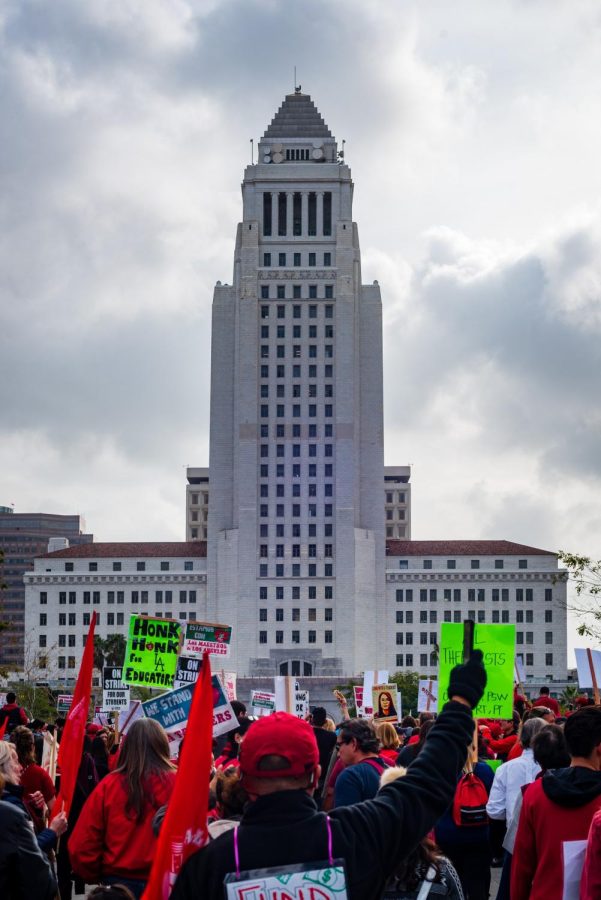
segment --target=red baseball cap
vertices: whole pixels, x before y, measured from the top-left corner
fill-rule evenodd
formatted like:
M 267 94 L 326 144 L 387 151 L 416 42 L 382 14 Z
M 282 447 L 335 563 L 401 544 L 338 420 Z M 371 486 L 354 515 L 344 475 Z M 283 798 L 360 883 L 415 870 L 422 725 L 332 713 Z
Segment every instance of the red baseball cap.
M 241 743 L 239 756 L 241 772 L 245 775 L 259 778 L 298 777 L 313 771 L 317 767 L 319 760 L 319 752 L 313 728 L 307 722 L 285 712 L 277 712 L 269 716 L 261 718 L 252 724 Z M 288 764 L 276 770 L 262 770 L 259 766 L 261 760 L 268 755 L 280 756 L 287 760 Z

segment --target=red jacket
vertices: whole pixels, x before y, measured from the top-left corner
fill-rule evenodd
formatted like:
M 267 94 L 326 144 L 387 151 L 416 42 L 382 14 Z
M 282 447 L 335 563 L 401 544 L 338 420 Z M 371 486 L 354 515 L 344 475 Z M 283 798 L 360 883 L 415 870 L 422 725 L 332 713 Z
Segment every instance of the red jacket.
M 151 824 L 156 811 L 170 799 L 175 780 L 175 772 L 166 772 L 162 775 L 153 775 L 148 778 L 145 788 L 147 802 L 143 820 L 138 824 L 133 813 L 126 813 L 127 796 L 124 775 L 115 771 L 107 775 L 92 792 L 85 803 L 68 843 L 68 847 L 73 871 L 88 882 L 98 882 L 102 875 L 114 875 L 133 879 L 146 880 L 149 875 L 156 846 Z
M 546 707 L 553 711 L 556 716 L 560 716 L 560 709 L 558 701 L 556 699 L 549 696 L 542 695 L 532 702 L 532 707 Z
M 597 900 L 601 895 L 601 809 L 593 817 L 589 833 L 585 860 L 582 873 L 580 892 L 580 900 Z
M 507 757 L 507 761 L 509 761 L 520 757 L 523 752 L 523 748 L 522 744 L 518 741 L 516 741 L 510 751 Z
M 563 900 L 563 842 L 586 840 L 593 815 L 601 806 L 601 773 L 579 766 L 547 772 L 542 778 L 529 785 L 523 795 L 523 802 L 513 853 L 511 871 L 511 900 Z
M 488 742 L 489 747 L 499 756 L 500 756 L 507 760 L 508 755 L 518 740 L 517 734 L 512 734 L 505 737 L 502 737 L 497 740 L 491 738 Z

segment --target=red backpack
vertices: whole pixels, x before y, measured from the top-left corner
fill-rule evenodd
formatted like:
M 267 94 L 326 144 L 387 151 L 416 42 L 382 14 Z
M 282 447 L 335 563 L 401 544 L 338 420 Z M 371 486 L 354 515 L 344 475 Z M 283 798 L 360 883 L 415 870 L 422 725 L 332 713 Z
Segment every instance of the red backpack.
M 469 768 L 461 777 L 457 784 L 453 804 L 453 822 L 460 827 L 481 827 L 488 824 L 488 817 L 486 809 L 488 794 L 485 786 L 481 779 Z

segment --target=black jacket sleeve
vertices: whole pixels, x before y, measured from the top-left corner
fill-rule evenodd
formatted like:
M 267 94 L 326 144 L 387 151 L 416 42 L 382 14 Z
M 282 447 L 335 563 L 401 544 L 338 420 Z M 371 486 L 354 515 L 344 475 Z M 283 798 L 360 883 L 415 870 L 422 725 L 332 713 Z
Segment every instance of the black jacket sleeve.
M 344 844 L 351 840 L 363 848 L 362 861 L 368 861 L 385 876 L 390 875 L 400 861 L 421 841 L 448 807 L 454 795 L 458 773 L 466 762 L 467 748 L 473 737 L 473 719 L 469 707 L 457 702 L 450 702 L 444 706 L 419 755 L 409 767 L 405 776 L 385 786 L 374 799 L 348 807 L 333 810 L 330 815 L 333 824 L 337 823 L 341 830 Z
M 24 813 L 7 803 L 0 802 L 0 830 L 2 837 L 0 852 L 0 868 L 2 872 L 0 876 L 0 894 L 7 897 L 12 896 L 12 890 L 19 890 L 19 896 L 35 898 L 39 900 L 50 900 L 56 896 L 57 886 L 48 859 L 39 848 L 33 830 Z

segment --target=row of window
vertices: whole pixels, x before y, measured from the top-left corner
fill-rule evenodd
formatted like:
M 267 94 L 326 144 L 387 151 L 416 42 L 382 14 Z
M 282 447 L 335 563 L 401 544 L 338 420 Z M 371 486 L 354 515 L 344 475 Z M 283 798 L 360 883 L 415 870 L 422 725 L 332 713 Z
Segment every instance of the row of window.
M 283 237 L 288 235 L 299 236 L 303 235 L 303 200 L 300 192 L 291 193 L 283 192 L 263 192 L 263 235 Z M 318 236 L 318 198 L 316 192 L 309 192 L 306 196 L 306 233 L 310 236 Z M 321 196 L 321 236 L 332 236 L 332 192 L 324 192 Z
M 196 604 L 197 590 L 179 590 L 178 595 L 180 604 Z M 83 604 L 91 604 L 98 605 L 101 601 L 101 591 L 83 591 L 81 597 Z M 149 590 L 131 590 L 130 595 L 130 601 L 133 605 L 139 602 L 144 604 L 148 603 L 149 595 Z M 59 605 L 66 605 L 68 600 L 69 605 L 75 605 L 77 601 L 77 591 L 59 592 Z M 122 605 L 125 601 L 125 591 L 107 591 L 106 599 L 109 604 L 116 603 Z M 155 595 L 155 602 L 162 603 L 164 598 L 166 603 L 172 603 L 173 590 L 156 590 Z M 48 601 L 48 594 L 45 590 L 39 593 L 39 601 L 41 605 L 46 605 Z
M 317 544 L 308 544 L 306 550 L 307 556 L 311 558 L 317 558 Z M 328 558 L 333 557 L 333 544 L 325 544 L 322 551 L 322 556 Z M 291 547 L 291 554 L 293 558 L 301 558 L 301 544 L 293 544 Z M 285 544 L 277 544 L 275 547 L 275 557 L 284 557 L 285 553 Z M 264 558 L 268 557 L 269 553 L 269 548 L 267 544 L 261 544 L 259 548 L 259 555 Z
M 467 601 L 472 602 L 485 602 L 488 592 L 493 602 L 510 602 L 510 588 L 494 588 L 490 589 L 484 588 L 469 588 L 467 592 Z M 446 588 L 442 590 L 442 598 L 446 601 L 461 602 L 466 590 L 459 588 Z M 419 592 L 419 602 L 437 602 L 439 598 L 439 589 L 433 588 L 421 588 Z M 533 602 L 533 588 L 515 588 L 515 602 Z M 414 596 L 414 589 L 396 589 L 396 602 L 413 602 Z M 545 602 L 552 602 L 553 598 L 552 588 L 545 588 L 544 595 Z
M 112 572 L 123 572 L 122 561 L 112 561 Z M 171 563 L 168 561 L 160 561 L 160 572 L 169 572 Z M 136 561 L 136 572 L 142 572 L 146 571 L 146 561 Z M 88 562 L 88 572 L 98 572 L 98 562 Z M 184 571 L 193 571 L 193 560 L 184 561 Z M 64 563 L 66 572 L 74 572 L 74 563 L 70 561 Z
M 290 641 L 294 644 L 301 644 L 301 633 L 297 630 L 292 630 L 290 634 Z M 317 643 L 317 632 L 314 630 L 308 630 L 306 639 L 308 644 L 313 644 Z M 323 636 L 325 645 L 333 643 L 333 632 L 330 630 L 325 630 Z M 275 630 L 275 644 L 284 644 L 284 632 L 280 630 Z M 267 631 L 259 631 L 259 644 L 268 644 L 268 635 Z
M 317 457 L 318 444 L 307 444 L 307 455 L 310 457 Z M 326 458 L 333 456 L 333 444 L 322 444 L 323 454 Z M 274 445 L 264 444 L 260 444 L 260 454 L 261 458 L 267 458 L 269 455 L 269 449 Z M 275 444 L 276 453 L 276 457 L 284 457 L 286 444 Z M 301 457 L 301 444 L 292 444 L 292 457 Z
M 400 668 L 412 668 L 414 665 L 414 653 L 408 653 L 406 654 L 396 654 L 396 666 Z M 423 653 L 419 655 L 419 666 L 422 670 L 429 665 L 434 666 L 438 665 L 437 653 Z M 534 666 L 534 653 L 526 653 L 524 659 L 524 663 L 526 667 L 530 667 Z M 545 666 L 553 666 L 553 653 L 545 653 Z
M 274 265 L 277 257 L 277 267 L 287 267 L 289 258 L 287 252 L 280 252 L 276 253 L 268 252 L 263 252 L 263 267 L 272 267 L 272 259 Z M 303 264 L 302 260 L 304 255 L 300 252 L 296 251 L 292 253 L 292 263 L 293 267 L 301 267 Z M 317 252 L 308 252 L 305 265 L 309 267 L 315 267 L 317 264 Z M 327 251 L 323 253 L 323 267 L 329 267 L 332 265 L 332 256 L 331 252 Z
M 208 505 L 208 493 L 203 493 L 201 496 L 197 493 L 190 493 L 190 499 L 191 505 L 196 505 L 200 503 L 204 505 Z
M 305 577 L 334 577 L 333 565 L 328 563 L 324 564 L 323 568 L 323 572 L 318 573 L 316 564 L 310 563 L 305 567 L 305 571 L 301 570 L 301 565 L 298 563 L 294 563 L 286 570 L 284 564 L 279 563 L 271 567 L 271 572 L 268 563 L 261 563 L 259 566 L 259 577 L 264 578 L 270 577 L 270 573 L 273 577 L 291 577 L 296 578 Z
M 286 325 L 279 325 L 275 327 L 275 335 L 272 328 L 271 337 L 275 337 L 278 339 L 286 339 Z M 303 337 L 302 325 L 292 325 L 292 333 L 288 332 L 288 337 L 295 339 L 300 339 Z M 319 338 L 317 325 L 310 325 L 306 327 L 308 332 L 303 336 L 311 339 Z M 323 329 L 323 335 L 326 339 L 330 339 L 334 337 L 334 326 L 331 324 L 326 324 Z M 270 329 L 269 325 L 262 325 L 260 329 L 260 339 L 265 340 L 270 338 Z
M 316 319 L 318 315 L 319 306 L 315 304 L 311 304 L 304 306 L 295 304 L 292 307 L 283 304 L 276 307 L 276 315 L 278 319 L 285 319 L 289 310 L 292 309 L 292 319 L 301 319 L 303 309 L 308 310 L 308 319 Z M 261 319 L 268 319 L 273 309 L 272 305 L 261 305 L 260 310 Z M 332 319 L 334 307 L 329 303 L 322 307 L 325 319 Z
M 280 418 L 290 417 L 295 418 L 300 418 L 302 414 L 301 411 L 301 404 L 294 404 L 286 409 L 285 404 L 278 404 L 271 409 L 271 415 Z M 305 416 L 312 418 L 317 417 L 317 404 L 308 404 L 305 410 Z M 270 414 L 269 404 L 260 404 L 260 418 L 269 418 Z M 322 410 L 324 416 L 328 418 L 333 417 L 333 404 L 324 404 Z
M 302 368 L 300 364 L 295 364 L 287 370 L 285 364 L 278 364 L 275 368 L 275 375 L 278 380 L 289 377 L 292 370 L 292 378 L 301 378 Z M 305 376 L 311 378 L 317 378 L 317 364 L 310 364 L 306 369 Z M 265 379 L 270 377 L 270 370 L 268 364 L 262 364 L 260 368 L 260 378 Z M 333 378 L 333 366 L 327 363 L 324 367 L 324 378 Z M 273 375 L 273 368 L 271 372 Z
M 260 286 L 260 300 L 277 299 L 334 299 L 334 287 L 330 284 L 323 284 L 323 295 L 318 294 L 318 285 L 314 284 L 295 284 L 291 285 L 287 284 L 279 284 L 275 285 L 275 297 L 273 296 L 272 291 L 273 284 L 264 284 Z
M 486 623 L 486 611 L 482 609 L 477 610 L 477 620 L 475 611 L 471 610 L 464 614 L 460 609 L 444 610 L 442 621 L 447 622 L 459 622 L 463 621 L 462 615 L 480 623 Z M 533 624 L 534 620 L 533 610 L 515 610 L 515 623 L 520 624 Z M 420 610 L 419 615 L 420 625 L 429 622 L 433 624 L 438 623 L 438 610 Z M 414 618 L 413 610 L 396 610 L 396 624 L 413 624 Z M 492 610 L 492 623 L 510 623 L 509 610 Z M 544 621 L 548 624 L 553 623 L 553 609 L 544 609 Z
M 317 608 L 313 607 L 307 609 L 307 617 L 308 621 L 313 622 L 317 621 Z M 301 608 L 291 608 L 291 620 L 298 623 L 301 619 Z M 285 612 L 283 608 L 275 608 L 275 622 L 283 622 Z M 259 608 L 259 621 L 264 622 L 268 621 L 268 609 L 264 608 Z M 324 608 L 324 621 L 333 621 L 333 608 Z
M 307 495 L 310 497 L 318 497 L 317 485 L 316 481 L 307 484 Z M 300 497 L 302 492 L 301 490 L 302 486 L 300 481 L 291 485 L 291 497 Z M 286 496 L 285 483 L 279 483 L 275 485 L 276 493 L 276 497 L 282 498 Z M 333 484 L 328 482 L 323 484 L 323 495 L 326 497 L 333 497 Z M 260 484 L 260 497 L 265 498 L 269 497 L 269 484 Z
M 291 587 L 291 600 L 301 600 L 301 587 L 297 585 Z M 307 586 L 307 596 L 309 600 L 313 600 L 317 599 L 317 586 L 313 585 Z M 323 599 L 333 599 L 333 585 L 324 585 Z M 278 584 L 275 588 L 275 600 L 284 600 L 284 586 Z M 268 586 L 264 585 L 259 587 L 259 600 L 268 600 Z
M 290 507 L 287 514 L 285 510 L 285 504 L 275 504 L 275 514 L 273 508 L 270 514 L 269 504 L 259 504 L 259 517 L 264 518 L 274 517 L 282 518 L 289 514 L 294 518 L 301 518 L 301 504 L 294 503 Z M 313 518 L 317 517 L 317 503 L 310 503 L 305 505 L 304 515 Z M 326 502 L 323 506 L 323 517 L 328 518 L 333 517 L 333 504 Z
M 301 538 L 301 523 L 292 523 L 288 533 L 293 537 Z M 277 523 L 275 526 L 275 537 L 286 537 L 285 523 Z M 317 523 L 310 523 L 306 526 L 308 530 L 307 533 L 309 538 L 313 537 L 317 537 Z M 265 523 L 261 523 L 259 527 L 260 537 L 268 537 L 270 533 L 269 529 L 269 525 Z M 324 537 L 331 537 L 333 533 L 333 528 L 332 523 L 326 523 L 323 525 L 324 533 Z
M 58 613 L 58 627 L 77 627 L 77 613 Z M 125 613 L 118 613 L 108 612 L 106 615 L 106 625 L 111 626 L 115 625 L 120 626 L 125 625 Z M 179 610 L 178 614 L 170 612 L 165 614 L 165 618 L 176 618 L 184 620 L 188 619 L 188 612 L 185 610 Z M 90 625 L 91 613 L 82 613 L 80 624 L 85 627 Z M 40 614 L 40 627 L 47 627 L 48 623 L 48 619 L 46 614 Z M 46 635 L 42 633 L 39 637 L 39 646 L 46 646 Z M 161 611 L 156 611 L 151 614 L 159 618 L 163 615 Z M 101 613 L 97 613 L 97 624 L 101 625 Z M 65 646 L 61 641 L 65 637 L 59 635 L 59 646 Z M 194 613 L 190 612 L 190 620 L 193 620 Z M 73 644 L 68 644 L 74 646 L 74 637 L 70 635 L 69 640 L 73 637 Z
M 301 398 L 303 391 L 303 386 L 308 398 L 318 398 L 319 387 L 323 387 L 323 394 L 325 398 L 333 398 L 333 383 L 327 383 L 322 386 L 315 383 L 310 383 L 304 386 L 299 383 L 294 383 L 288 387 L 292 398 Z M 263 383 L 260 386 L 260 396 L 263 400 L 269 398 L 270 392 L 269 384 Z M 287 385 L 282 384 L 276 384 L 276 398 L 285 398 Z
M 457 559 L 446 559 L 446 569 L 453 570 L 457 568 Z M 470 568 L 476 570 L 481 568 L 481 559 L 470 559 Z M 505 560 L 501 559 L 494 559 L 494 569 L 499 570 L 504 569 Z M 424 559 L 422 562 L 423 569 L 433 569 L 433 559 Z M 399 569 L 409 569 L 409 559 L 399 559 Z M 518 569 L 528 569 L 528 559 L 518 559 Z
M 302 345 L 298 344 L 288 348 L 289 353 L 291 348 L 293 358 L 299 359 L 307 353 L 309 358 L 318 358 L 318 349 L 322 348 L 316 344 Z M 281 359 L 286 358 L 286 345 L 279 343 L 276 347 L 276 358 Z M 323 356 L 326 358 L 333 358 L 333 345 L 327 344 L 323 346 Z M 269 345 L 263 344 L 260 347 L 260 353 L 261 359 L 267 359 L 270 355 L 269 351 L 270 349 Z
M 293 438 L 302 436 L 303 427 L 300 423 L 295 423 L 290 426 L 279 422 L 275 427 L 275 436 L 278 438 L 284 438 L 291 434 Z M 310 438 L 319 437 L 317 423 L 309 423 L 306 427 L 306 435 Z M 325 423 L 323 426 L 323 436 L 327 438 L 333 436 L 333 423 Z M 260 434 L 261 438 L 266 438 L 270 437 L 270 428 L 269 424 L 261 423 L 260 428 Z M 269 455 L 261 450 L 261 456 Z M 277 451 L 279 456 L 283 456 L 285 453 Z
M 414 645 L 414 632 L 396 632 L 396 645 Z M 437 644 L 437 632 L 420 632 L 415 634 L 419 636 L 419 641 L 420 645 Z M 534 642 L 534 633 L 530 631 L 525 632 L 521 631 L 516 631 L 516 644 L 523 644 L 532 645 Z M 549 645 L 553 644 L 553 632 L 549 631 L 545 633 L 545 644 Z

